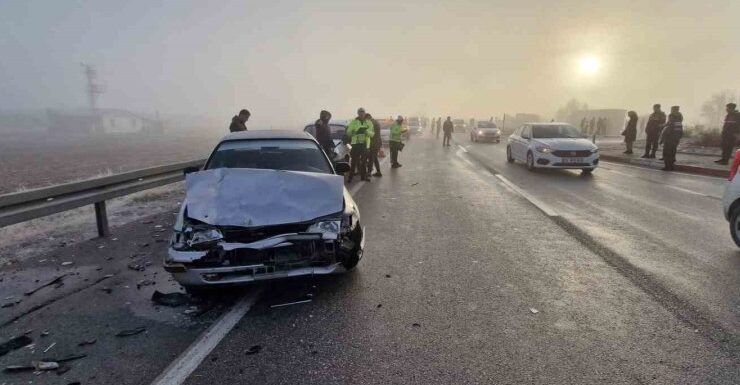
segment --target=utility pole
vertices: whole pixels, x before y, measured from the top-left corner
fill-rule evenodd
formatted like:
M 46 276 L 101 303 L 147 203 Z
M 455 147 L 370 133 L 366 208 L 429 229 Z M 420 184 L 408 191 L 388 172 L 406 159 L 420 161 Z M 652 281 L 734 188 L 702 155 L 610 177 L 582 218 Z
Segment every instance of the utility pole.
M 86 89 L 91 115 L 93 119 L 93 130 L 97 131 L 101 129 L 100 118 L 97 107 L 97 95 L 104 93 L 104 88 L 96 82 L 97 78 L 97 71 L 92 65 L 81 63 L 86 80 Z

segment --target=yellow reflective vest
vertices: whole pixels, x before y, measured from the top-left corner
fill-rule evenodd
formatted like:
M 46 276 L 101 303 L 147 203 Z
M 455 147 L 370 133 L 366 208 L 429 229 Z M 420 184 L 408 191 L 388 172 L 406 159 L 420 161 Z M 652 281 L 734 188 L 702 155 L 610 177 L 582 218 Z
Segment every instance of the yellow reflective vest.
M 374 136 L 374 127 L 370 119 L 367 119 L 363 122 L 356 118 L 348 124 L 346 134 L 351 137 L 351 145 L 362 144 L 366 145 L 370 143 L 370 139 Z

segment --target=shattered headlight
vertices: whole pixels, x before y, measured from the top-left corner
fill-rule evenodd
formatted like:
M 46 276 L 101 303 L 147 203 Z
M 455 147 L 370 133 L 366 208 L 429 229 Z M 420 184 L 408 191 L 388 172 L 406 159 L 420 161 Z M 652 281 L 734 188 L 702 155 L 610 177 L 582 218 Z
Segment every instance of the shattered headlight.
M 338 238 L 340 232 L 341 224 L 341 220 L 337 220 L 333 221 L 325 221 L 317 222 L 308 227 L 306 232 L 311 233 L 321 233 L 323 239 L 331 239 L 333 240 Z
M 186 237 L 188 246 L 192 247 L 218 241 L 223 239 L 223 235 L 220 230 L 213 228 L 209 229 L 195 230 L 189 233 L 187 231 L 185 235 L 190 234 L 190 236 Z

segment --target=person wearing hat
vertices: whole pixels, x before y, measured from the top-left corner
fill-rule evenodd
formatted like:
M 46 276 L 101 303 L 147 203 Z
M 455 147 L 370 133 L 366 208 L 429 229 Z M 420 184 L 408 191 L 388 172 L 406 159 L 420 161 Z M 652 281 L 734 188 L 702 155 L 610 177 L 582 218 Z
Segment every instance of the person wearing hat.
M 662 128 L 665 124 L 666 120 L 666 115 L 661 109 L 661 104 L 654 104 L 653 109 L 654 112 L 649 116 L 645 129 L 646 137 L 646 143 L 645 152 L 642 158 L 654 158 L 659 145 L 659 141 Z
M 736 103 L 728 103 L 726 106 L 727 113 L 722 130 L 721 139 L 722 156 L 721 159 L 714 162 L 723 165 L 727 165 L 730 159 L 737 140 L 736 136 L 740 130 L 740 112 L 736 111 Z
M 683 134 L 683 127 L 682 125 L 683 117 L 679 110 L 679 106 L 673 106 L 669 115 L 661 136 L 660 143 L 664 146 L 663 151 L 663 155 L 665 166 L 662 170 L 665 171 L 673 171 L 676 159 L 676 154 L 678 145 Z
M 358 170 L 363 181 L 371 181 L 367 176 L 367 143 L 369 138 L 371 140 L 374 135 L 374 130 L 373 123 L 367 117 L 364 108 L 359 108 L 357 112 L 357 117 L 351 121 L 348 125 L 346 132 L 350 138 L 352 147 L 351 152 L 351 170 L 347 183 L 351 183 Z
M 249 111 L 245 109 L 242 109 L 239 114 L 233 117 L 229 128 L 230 132 L 248 131 L 245 124 L 248 120 L 251 115 Z
M 404 119 L 400 114 L 392 125 L 391 124 L 390 130 L 389 147 L 391 155 L 391 168 L 398 168 L 402 166 L 398 161 L 398 153 L 402 150 L 403 146 L 402 138 L 402 134 L 408 130 L 402 127 Z

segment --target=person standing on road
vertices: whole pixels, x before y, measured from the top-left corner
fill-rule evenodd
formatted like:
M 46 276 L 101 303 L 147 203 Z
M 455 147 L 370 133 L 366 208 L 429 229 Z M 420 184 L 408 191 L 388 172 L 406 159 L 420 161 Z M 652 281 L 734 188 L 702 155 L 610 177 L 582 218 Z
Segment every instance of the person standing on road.
M 402 134 L 407 131 L 403 127 L 403 117 L 399 115 L 394 123 L 391 125 L 390 130 L 389 147 L 391 155 L 391 168 L 398 168 L 402 166 L 398 161 L 398 152 L 403 150 Z
M 654 158 L 659 145 L 659 141 L 662 127 L 666 124 L 666 115 L 661 109 L 661 105 L 656 103 L 653 107 L 653 112 L 649 117 L 645 128 L 646 138 L 646 145 L 645 152 L 642 158 Z
M 357 112 L 357 117 L 348 124 L 347 134 L 351 139 L 351 170 L 347 183 L 351 183 L 358 170 L 363 181 L 371 181 L 367 176 L 367 167 L 366 163 L 367 157 L 367 149 L 368 137 L 371 139 L 374 133 L 374 128 L 372 122 L 367 117 L 364 108 L 359 108 Z
M 251 115 L 249 111 L 243 108 L 239 113 L 239 114 L 233 117 L 229 128 L 230 132 L 248 131 L 245 124 L 248 120 Z
M 629 111 L 628 114 L 629 119 L 622 134 L 625 138 L 626 150 L 623 154 L 633 154 L 633 144 L 636 139 L 637 131 L 637 127 L 638 117 L 636 111 Z
M 331 113 L 325 110 L 321 110 L 319 119 L 315 123 L 315 128 L 316 138 L 320 145 L 324 150 L 327 155 L 332 159 L 334 158 L 334 143 L 331 137 L 331 130 L 329 124 L 331 117 Z
M 714 163 L 726 165 L 732 156 L 732 153 L 736 143 L 737 138 L 736 136 L 740 130 L 740 112 L 736 111 L 736 103 L 730 103 L 725 106 L 727 112 L 722 131 L 722 140 L 721 144 L 722 150 L 722 158 Z
M 676 159 L 676 154 L 678 145 L 683 134 L 683 127 L 682 125 L 683 117 L 679 110 L 679 106 L 671 106 L 671 112 L 668 116 L 668 120 L 664 128 L 661 136 L 660 143 L 664 145 L 663 155 L 665 166 L 662 170 L 667 171 L 673 171 Z
M 441 129 L 441 117 L 439 117 L 435 120 L 436 136 L 436 140 L 437 138 L 438 140 Z
M 368 153 L 368 162 L 367 166 L 368 170 L 368 174 L 377 177 L 382 177 L 378 155 L 382 145 L 382 140 L 380 131 L 381 127 L 379 123 L 369 114 L 367 114 L 367 119 L 369 119 L 373 126 L 373 135 L 370 142 Z M 376 171 L 373 175 L 372 173 L 374 166 Z
M 454 127 L 450 116 L 448 116 L 444 123 L 443 128 L 444 133 L 443 140 L 443 146 L 450 146 L 450 142 L 452 134 Z

